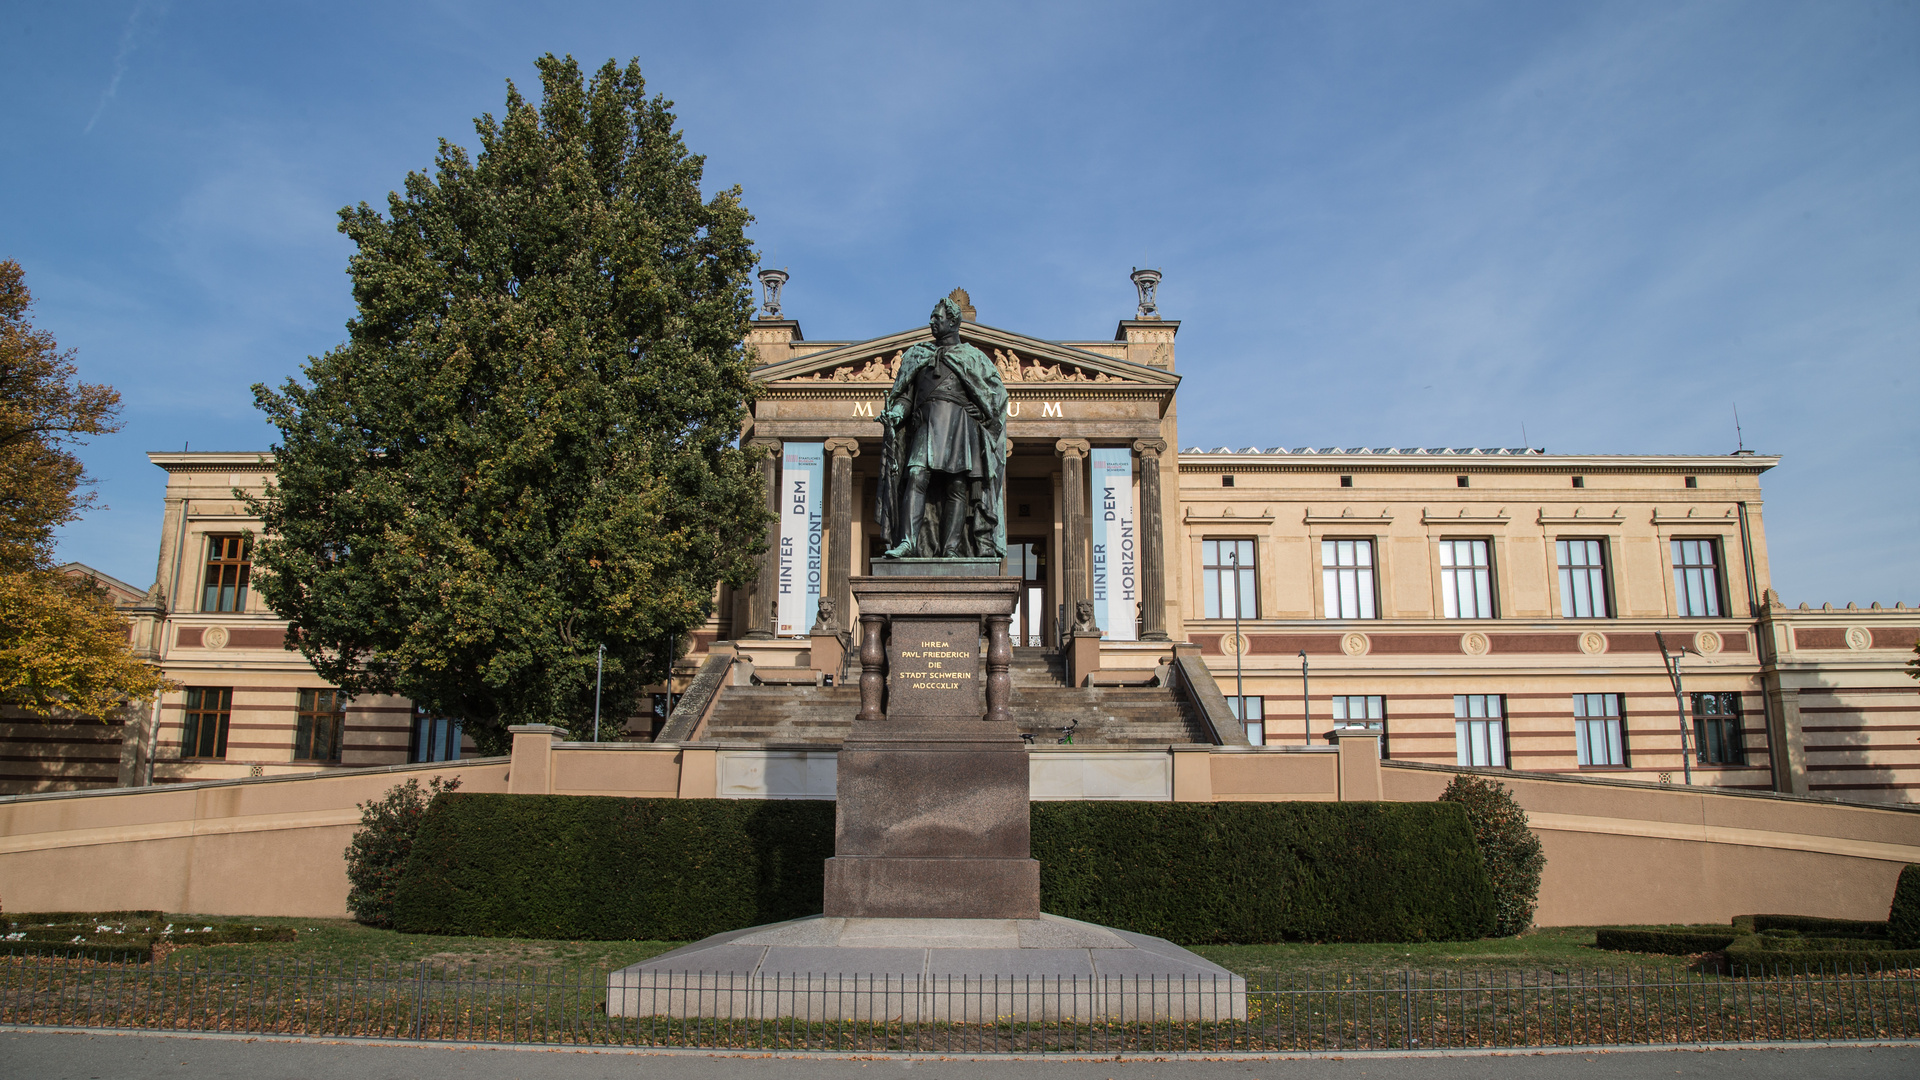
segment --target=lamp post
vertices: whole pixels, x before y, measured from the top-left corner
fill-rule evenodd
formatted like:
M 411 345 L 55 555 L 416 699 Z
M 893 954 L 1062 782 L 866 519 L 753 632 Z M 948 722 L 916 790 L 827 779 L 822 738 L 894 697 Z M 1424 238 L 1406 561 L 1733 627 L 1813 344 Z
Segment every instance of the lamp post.
M 596 665 L 596 685 L 593 740 L 596 744 L 599 740 L 600 731 L 601 695 L 605 648 L 602 644 L 598 647 Z
M 1684 646 L 1677 652 L 1669 654 L 1662 632 L 1656 631 L 1656 640 L 1661 652 L 1663 662 L 1668 674 L 1675 698 L 1680 730 L 1683 768 L 1686 785 L 1691 785 L 1691 760 L 1692 756 L 1691 731 L 1686 712 L 1679 664 L 1686 651 Z
M 1303 726 L 1306 745 L 1311 746 L 1310 693 L 1308 670 L 1308 657 L 1303 648 L 1298 654 L 1302 662 L 1303 700 Z

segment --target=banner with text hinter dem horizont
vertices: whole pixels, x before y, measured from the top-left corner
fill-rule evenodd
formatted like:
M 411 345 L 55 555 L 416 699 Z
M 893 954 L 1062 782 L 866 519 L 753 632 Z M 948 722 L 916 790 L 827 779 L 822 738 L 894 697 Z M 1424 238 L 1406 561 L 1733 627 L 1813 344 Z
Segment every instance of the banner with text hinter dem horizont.
M 775 592 L 777 637 L 807 636 L 817 616 L 822 582 L 822 511 L 823 443 L 787 442 L 783 449 L 779 511 L 780 515 L 777 582 Z
M 1132 488 L 1132 451 L 1127 448 L 1095 448 L 1089 453 L 1093 514 L 1091 543 L 1092 595 L 1095 606 L 1095 619 L 1107 640 L 1128 641 L 1137 640 L 1137 602 L 1139 598 L 1138 543 Z

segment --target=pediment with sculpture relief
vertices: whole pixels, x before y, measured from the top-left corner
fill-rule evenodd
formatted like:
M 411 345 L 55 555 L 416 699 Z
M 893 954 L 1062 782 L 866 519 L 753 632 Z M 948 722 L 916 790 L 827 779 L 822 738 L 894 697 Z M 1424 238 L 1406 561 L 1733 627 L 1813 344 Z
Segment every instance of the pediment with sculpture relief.
M 994 361 L 1009 388 L 1037 384 L 1130 385 L 1172 389 L 1180 378 L 1162 368 L 1101 355 L 1081 348 L 1033 338 L 977 323 L 966 323 L 961 330 L 962 340 L 974 345 Z M 892 384 L 907 347 L 931 338 L 924 327 L 866 341 L 834 346 L 754 369 L 753 376 L 758 381 L 787 384 Z

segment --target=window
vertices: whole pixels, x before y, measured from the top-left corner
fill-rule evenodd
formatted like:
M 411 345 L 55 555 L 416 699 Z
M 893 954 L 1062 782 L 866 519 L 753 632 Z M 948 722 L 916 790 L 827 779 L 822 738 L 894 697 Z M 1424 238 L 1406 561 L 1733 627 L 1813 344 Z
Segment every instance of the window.
M 243 535 L 208 536 L 208 551 L 201 610 L 208 612 L 239 612 L 245 610 L 250 572 L 250 554 L 248 538 Z
M 1260 696 L 1250 696 L 1244 697 L 1226 696 L 1226 700 L 1233 715 L 1243 723 L 1249 743 L 1255 746 L 1265 745 L 1264 734 L 1264 698 Z
M 1571 487 L 1578 489 L 1584 489 L 1584 476 L 1573 476 L 1571 479 Z
M 1339 726 L 1356 727 L 1379 731 L 1381 735 L 1380 753 L 1383 759 L 1389 756 L 1388 752 L 1384 697 L 1379 695 L 1337 695 L 1332 698 L 1332 716 Z
M 1720 584 L 1717 561 L 1716 542 L 1711 539 L 1676 539 L 1671 542 L 1675 599 L 1679 616 L 1719 617 L 1721 613 L 1720 598 Z
M 294 756 L 296 760 L 339 762 L 341 758 L 345 697 L 339 690 L 330 689 L 303 689 L 299 691 L 298 710 Z
M 1605 543 L 1599 540 L 1558 540 L 1556 544 L 1562 612 L 1564 618 L 1608 618 L 1607 589 L 1604 555 Z
M 1457 476 L 1453 478 L 1453 487 L 1467 487 L 1467 478 L 1463 476 Z
M 185 692 L 184 726 L 182 756 L 192 758 L 226 758 L 232 688 L 188 687 Z
M 1736 692 L 1704 692 L 1691 694 L 1694 717 L 1695 747 L 1700 764 L 1745 765 L 1745 759 L 1740 720 L 1740 695 Z
M 1443 613 L 1446 618 L 1493 618 L 1493 610 L 1489 548 L 1489 540 L 1441 540 L 1440 545 L 1440 560 L 1442 581 Z
M 1339 478 L 1339 486 L 1343 488 L 1349 488 L 1353 487 L 1353 479 L 1352 475 L 1341 475 Z
M 1502 695 L 1454 695 L 1458 765 L 1504 767 L 1507 763 L 1503 702 Z
M 1697 477 L 1689 475 L 1684 478 L 1684 487 L 1691 489 L 1697 488 Z
M 1235 487 L 1235 479 L 1234 475 L 1222 475 L 1222 487 Z
M 1205 617 L 1210 619 L 1233 618 L 1237 612 L 1239 618 L 1257 618 L 1257 594 L 1254 541 L 1250 539 L 1237 540 L 1202 540 L 1202 562 Z
M 460 760 L 462 750 L 462 725 L 460 720 L 428 716 L 423 708 L 415 707 L 408 761 L 416 763 Z
M 1625 766 L 1625 756 L 1620 694 L 1574 694 L 1573 698 L 1577 759 L 1580 766 Z
M 1325 617 L 1331 619 L 1376 619 L 1373 542 L 1365 539 L 1348 540 L 1322 540 L 1323 608 Z

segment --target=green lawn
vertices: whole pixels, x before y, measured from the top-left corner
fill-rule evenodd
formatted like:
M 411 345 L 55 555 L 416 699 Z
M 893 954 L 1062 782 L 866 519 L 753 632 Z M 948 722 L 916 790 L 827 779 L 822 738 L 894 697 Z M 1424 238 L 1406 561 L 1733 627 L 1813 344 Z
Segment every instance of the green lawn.
M 1594 947 L 1595 927 L 1562 927 L 1534 930 L 1512 938 L 1456 942 L 1378 944 L 1290 944 L 1198 946 L 1193 951 L 1245 977 L 1285 981 L 1359 975 L 1468 969 L 1537 973 L 1564 973 L 1578 969 L 1630 966 L 1680 971 L 1694 964 L 1690 958 L 1605 951 Z
M 1285 980 L 1402 972 L 1410 968 L 1419 972 L 1472 968 L 1547 973 L 1583 968 L 1630 966 L 1680 970 L 1691 966 L 1689 958 L 1616 953 L 1595 949 L 1593 927 L 1540 929 L 1514 938 L 1461 942 L 1392 944 L 1284 944 L 1198 947 L 1193 951 L 1244 976 Z M 468 963 L 486 966 L 577 966 L 618 968 L 670 950 L 684 943 L 656 941 L 568 941 L 413 935 L 376 929 L 343 919 L 244 918 L 173 915 L 183 925 L 200 920 L 294 927 L 299 937 L 293 942 L 234 945 L 180 951 L 175 962 L 191 962 L 195 953 L 224 958 L 236 956 L 309 960 Z

